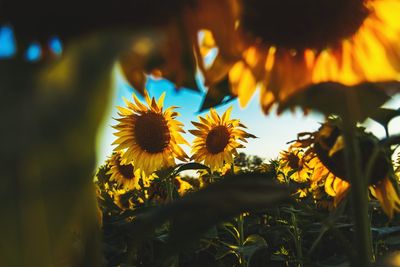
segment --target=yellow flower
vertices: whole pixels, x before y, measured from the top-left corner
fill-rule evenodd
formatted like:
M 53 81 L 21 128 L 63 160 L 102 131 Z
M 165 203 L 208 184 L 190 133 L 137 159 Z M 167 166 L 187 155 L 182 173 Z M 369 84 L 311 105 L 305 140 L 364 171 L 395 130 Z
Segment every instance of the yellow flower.
M 304 166 L 303 161 L 303 153 L 300 149 L 296 149 L 292 148 L 287 151 L 285 151 L 281 152 L 280 159 L 279 158 L 280 164 L 280 168 L 283 173 L 287 176 L 289 176 L 288 178 L 296 182 L 301 183 L 308 181 L 309 177 L 308 173 L 309 169 Z
M 193 190 L 193 186 L 188 182 L 184 180 L 179 176 L 176 176 L 174 182 L 175 186 L 177 189 L 178 194 L 181 196 L 185 195 L 188 191 Z
M 181 134 L 185 132 L 182 128 L 183 124 L 175 119 L 180 114 L 173 110 L 177 107 L 170 107 L 163 111 L 163 103 L 165 96 L 164 92 L 157 102 L 153 97 L 151 100 L 147 93 L 145 95 L 147 106 L 140 102 L 140 101 L 133 93 L 134 103 L 125 100 L 127 108 L 118 106 L 120 118 L 116 119 L 119 123 L 114 127 L 118 131 L 114 134 L 118 137 L 113 144 L 119 145 L 113 151 L 126 150 L 122 156 L 122 161 L 124 164 L 133 163 L 135 167 L 144 171 L 147 175 L 163 167 L 173 166 L 176 158 L 183 161 L 187 161 L 188 156 L 178 144 L 188 144 Z
M 214 109 L 210 109 L 210 115 L 206 115 L 205 118 L 199 116 L 200 122 L 192 122 L 197 129 L 193 130 L 189 130 L 189 132 L 196 136 L 192 148 L 192 159 L 198 162 L 204 162 L 205 165 L 209 166 L 212 171 L 218 170 L 223 167 L 225 163 L 233 163 L 233 155 L 237 155 L 237 148 L 245 147 L 237 141 L 247 142 L 246 139 L 250 137 L 254 138 L 255 136 L 248 133 L 241 129 L 246 127 L 238 120 L 229 118 L 233 107 L 231 107 L 220 117 Z
M 327 205 L 335 207 L 344 199 L 347 194 L 350 187 L 350 183 L 346 181 L 341 179 L 333 174 L 319 159 L 315 154 L 314 157 L 311 158 L 309 163 L 313 166 L 312 168 L 313 172 L 310 178 L 310 188 L 318 204 L 320 200 L 326 198 L 320 193 L 322 188 L 328 196 L 333 198 L 332 205 Z
M 292 145 L 287 151 L 283 151 L 280 153 L 279 164 L 277 170 L 277 179 L 282 183 L 289 183 L 291 180 L 299 184 L 303 184 L 303 188 L 298 188 L 295 194 L 299 198 L 303 198 L 307 196 L 309 189 L 304 187 L 304 185 L 308 185 L 310 176 L 310 170 L 309 166 L 305 163 L 304 158 L 304 154 L 301 148 Z
M 314 83 L 333 81 L 350 86 L 365 81 L 400 80 L 400 22 L 397 17 L 400 12 L 400 0 L 344 0 L 326 1 L 314 0 L 283 1 L 244 0 L 240 1 L 223 0 L 219 1 L 200 1 L 199 12 L 207 8 L 208 14 L 197 20 L 197 30 L 204 30 L 197 53 L 204 58 L 218 47 L 218 53 L 214 61 L 208 67 L 200 60 L 200 68 L 204 74 L 206 85 L 213 86 L 228 76 L 232 93 L 238 95 L 240 106 L 246 106 L 257 88 L 261 90 L 261 105 L 266 113 L 274 103 L 286 99 L 299 90 Z M 209 24 L 207 18 L 212 18 L 219 22 L 214 25 Z M 221 10 L 227 10 L 221 19 Z
M 298 140 L 297 146 L 304 144 L 306 163 L 312 170 L 312 174 L 310 178 L 310 185 L 311 191 L 317 192 L 322 185 L 326 193 L 330 196 L 334 198 L 333 206 L 337 206 L 341 202 L 348 192 L 351 185 L 344 168 L 344 144 L 340 128 L 329 121 L 321 126 L 320 130 L 310 135 L 309 139 Z M 384 151 L 380 151 L 371 169 L 371 177 L 368 183 L 371 194 L 379 201 L 384 212 L 391 218 L 394 212 L 400 211 L 400 198 L 396 190 L 395 186 L 389 178 L 391 166 Z M 376 138 L 370 134 L 365 133 L 363 129 L 358 129 L 357 134 L 357 139 L 360 146 L 362 169 L 366 170 L 368 164 L 372 153 L 376 145 Z
M 107 163 L 109 169 L 106 174 L 110 175 L 110 181 L 115 181 L 118 185 L 123 187 L 123 188 L 128 190 L 133 189 L 139 189 L 139 180 L 141 177 L 141 171 L 138 169 L 135 170 L 134 166 L 130 163 L 124 165 L 121 160 L 122 158 L 122 151 L 117 151 L 119 152 L 114 152 L 110 158 Z
M 400 199 L 398 195 L 398 193 L 395 188 L 391 181 L 387 178 L 385 178 L 385 179 L 376 184 L 373 185 L 369 187 L 370 189 L 371 194 L 380 202 L 382 207 L 384 211 L 391 219 L 393 216 L 394 211 L 399 212 L 400 210 Z
M 222 168 L 221 168 L 218 170 L 220 174 L 221 175 L 223 176 L 231 174 L 236 174 L 240 172 L 241 170 L 241 168 L 235 165 L 233 171 L 232 170 L 232 164 L 230 163 L 225 163 Z

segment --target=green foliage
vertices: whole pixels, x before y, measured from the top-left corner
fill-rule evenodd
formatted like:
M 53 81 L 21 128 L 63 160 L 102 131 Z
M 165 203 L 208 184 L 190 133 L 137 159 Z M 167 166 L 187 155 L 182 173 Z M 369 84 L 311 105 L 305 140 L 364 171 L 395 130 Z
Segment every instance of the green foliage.
M 264 163 L 253 157 L 242 154 L 237 157 L 237 163 L 241 163 L 239 174 L 220 177 L 204 188 L 181 197 L 177 193 L 174 202 L 161 205 L 156 203 L 147 203 L 129 210 L 123 210 L 110 204 L 106 207 L 102 205 L 104 214 L 103 227 L 105 256 L 109 266 L 124 264 L 128 266 L 304 266 L 348 266 L 350 259 L 354 257 L 354 244 L 351 238 L 354 226 L 351 217 L 352 209 L 345 199 L 338 208 L 330 210 L 321 206 L 310 193 L 301 199 L 296 196 L 290 201 L 285 203 L 281 201 L 288 191 L 276 184 L 279 165 L 279 161 Z M 389 222 L 376 201 L 371 201 L 369 210 L 372 216 L 374 253 L 379 257 L 400 248 L 398 240 L 400 217 L 396 216 Z M 291 189 L 304 188 L 303 184 L 294 182 L 290 179 L 283 179 L 290 185 Z M 194 169 L 196 165 L 179 165 L 175 170 L 188 168 Z M 187 181 L 199 179 L 192 177 L 186 177 Z M 105 181 L 110 177 L 104 177 L 98 181 Z M 163 175 L 171 175 L 172 169 Z

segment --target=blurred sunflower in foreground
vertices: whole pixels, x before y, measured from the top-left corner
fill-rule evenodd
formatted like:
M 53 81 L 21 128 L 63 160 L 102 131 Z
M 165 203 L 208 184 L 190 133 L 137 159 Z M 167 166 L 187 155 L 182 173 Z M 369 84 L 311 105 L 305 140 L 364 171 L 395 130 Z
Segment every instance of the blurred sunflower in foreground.
M 237 141 L 247 142 L 246 138 L 255 138 L 255 136 L 241 129 L 246 127 L 237 119 L 230 119 L 232 108 L 231 106 L 224 113 L 221 118 L 214 109 L 210 109 L 210 115 L 206 114 L 205 118 L 200 116 L 199 117 L 200 122 L 191 122 L 197 129 L 193 130 L 189 130 L 189 132 L 196 136 L 192 148 L 192 159 L 198 162 L 204 162 L 204 164 L 210 167 L 211 171 L 217 170 L 223 167 L 227 163 L 233 163 L 233 155 L 237 155 L 237 148 L 243 148 L 243 145 Z
M 177 107 L 170 107 L 163 111 L 163 103 L 165 96 L 164 92 L 157 102 L 154 97 L 151 100 L 147 92 L 145 95 L 147 106 L 140 102 L 140 101 L 133 93 L 134 102 L 125 101 L 127 108 L 118 106 L 120 118 L 116 119 L 119 123 L 114 127 L 118 131 L 113 134 L 118 137 L 113 144 L 118 146 L 114 148 L 114 151 L 124 150 L 121 160 L 121 164 L 128 164 L 133 163 L 135 167 L 144 171 L 147 175 L 161 168 L 171 166 L 175 164 L 175 158 L 186 162 L 188 156 L 178 144 L 188 144 L 181 134 L 185 132 L 182 123 L 175 119 L 180 114 L 173 110 Z
M 285 100 L 297 91 L 312 84 L 327 81 L 334 81 L 350 86 L 365 81 L 373 82 L 400 79 L 400 21 L 397 16 L 400 12 L 400 1 L 396 0 L 251 0 L 243 1 L 223 0 L 219 1 L 199 1 L 193 29 L 202 32 L 197 52 L 200 58 L 204 58 L 217 51 L 215 59 L 210 63 L 199 60 L 200 68 L 204 75 L 206 84 L 211 88 L 228 77 L 232 93 L 238 96 L 240 105 L 245 107 L 257 88 L 261 89 L 261 104 L 264 112 L 268 112 L 273 103 Z
M 310 134 L 305 138 L 299 139 L 291 146 L 291 149 L 296 150 L 300 148 L 304 149 L 303 164 L 312 171 L 310 178 L 310 191 L 317 193 L 322 185 L 327 194 L 333 198 L 333 206 L 337 206 L 343 199 L 346 195 L 351 186 L 345 170 L 344 151 L 344 143 L 340 128 L 334 121 L 328 121 L 322 125 L 318 131 Z M 361 163 L 365 178 L 369 172 L 368 188 L 372 196 L 378 200 L 386 214 L 391 218 L 394 212 L 400 211 L 400 200 L 397 181 L 394 176 L 388 151 L 386 149 L 379 147 L 378 140 L 374 135 L 365 132 L 363 128 L 358 128 L 357 137 L 360 148 L 362 164 Z

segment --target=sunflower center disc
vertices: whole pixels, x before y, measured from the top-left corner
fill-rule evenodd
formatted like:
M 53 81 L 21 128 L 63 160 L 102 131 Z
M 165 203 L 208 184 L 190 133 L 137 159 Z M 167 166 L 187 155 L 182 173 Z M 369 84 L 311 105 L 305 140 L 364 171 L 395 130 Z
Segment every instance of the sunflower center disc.
M 299 161 L 300 161 L 298 156 L 292 153 L 289 153 L 289 155 L 287 157 L 288 166 L 292 169 L 297 169 L 301 166 L 299 166 Z
M 132 179 L 134 176 L 134 169 L 132 164 L 126 165 L 119 164 L 118 167 L 118 169 L 122 176 L 123 176 L 127 179 Z
M 169 143 L 171 138 L 168 126 L 164 117 L 160 114 L 150 112 L 140 115 L 136 120 L 134 132 L 136 140 L 139 146 L 144 150 L 150 153 L 158 153 L 163 151 L 167 147 Z
M 208 133 L 206 140 L 206 147 L 207 149 L 210 153 L 215 154 L 222 152 L 225 148 L 229 142 L 230 135 L 226 127 L 224 126 L 218 126 L 214 128 Z
M 336 45 L 342 40 L 351 36 L 358 30 L 369 13 L 369 11 L 365 4 L 366 0 L 243 0 L 243 28 L 251 34 L 257 39 L 268 45 L 273 45 L 290 49 L 303 50 L 307 48 L 320 50 L 330 45 Z

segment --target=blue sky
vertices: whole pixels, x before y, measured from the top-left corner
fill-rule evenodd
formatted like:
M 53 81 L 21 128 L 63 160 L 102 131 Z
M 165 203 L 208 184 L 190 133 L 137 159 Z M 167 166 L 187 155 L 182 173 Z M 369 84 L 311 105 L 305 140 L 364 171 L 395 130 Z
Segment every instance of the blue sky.
M 248 154 L 261 156 L 266 159 L 276 158 L 282 150 L 288 147 L 287 142 L 295 139 L 300 132 L 313 131 L 319 128 L 319 123 L 323 121 L 323 116 L 314 112 L 306 116 L 299 110 L 294 113 L 287 112 L 277 117 L 275 110 L 268 115 L 264 115 L 261 110 L 259 104 L 259 96 L 257 92 L 253 97 L 248 106 L 244 109 L 240 108 L 237 101 L 233 101 L 216 109 L 220 115 L 230 106 L 233 106 L 232 117 L 240 119 L 248 128 L 248 131 L 257 136 L 257 139 L 250 139 L 245 149 L 240 150 Z M 199 114 L 197 112 L 201 105 L 204 92 L 198 93 L 185 89 L 177 92 L 171 83 L 165 80 L 154 81 L 150 80 L 147 85 L 150 96 L 154 96 L 157 98 L 165 91 L 166 93 L 165 106 L 175 105 L 180 107 L 178 111 L 182 115 L 177 118 L 185 124 L 185 130 L 194 129 L 190 121 L 197 120 L 197 115 L 204 115 L 206 112 Z M 115 105 L 124 106 L 122 96 L 132 101 L 132 94 L 136 91 L 126 83 L 116 67 L 113 94 L 113 98 L 109 105 L 103 123 L 100 127 L 97 143 L 98 152 L 97 159 L 98 164 L 102 164 L 107 157 L 111 154 L 113 148 L 110 144 L 116 139 L 113 135 L 114 130 L 111 126 L 117 124 L 113 118 L 117 117 Z M 384 131 L 382 127 L 372 121 L 367 121 L 368 129 L 373 132 L 379 137 L 384 137 Z M 400 132 L 400 118 L 396 118 L 390 124 L 391 133 Z M 398 96 L 396 99 L 386 104 L 386 107 L 396 108 L 400 107 L 400 99 Z M 190 143 L 194 138 L 189 132 L 184 136 Z M 186 152 L 190 153 L 190 147 L 183 146 Z

